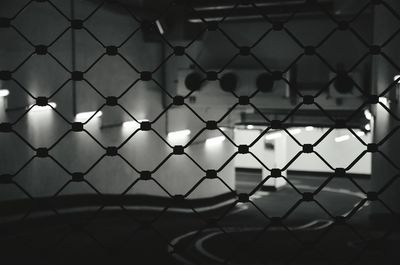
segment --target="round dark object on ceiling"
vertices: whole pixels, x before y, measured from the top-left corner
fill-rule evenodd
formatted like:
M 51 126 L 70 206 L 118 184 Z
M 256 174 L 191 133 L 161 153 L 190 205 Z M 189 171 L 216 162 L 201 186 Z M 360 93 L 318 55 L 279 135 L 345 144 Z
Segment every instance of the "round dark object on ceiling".
M 186 88 L 191 91 L 193 91 L 200 90 L 202 83 L 204 79 L 202 75 L 196 72 L 192 72 L 186 76 L 185 83 Z
M 338 73 L 338 75 L 334 82 L 334 86 L 337 92 L 341 94 L 344 94 L 351 93 L 352 90 L 354 86 L 354 83 L 352 79 L 348 74 L 344 73 Z
M 223 90 L 228 92 L 235 91 L 237 87 L 238 79 L 237 75 L 233 73 L 226 73 L 228 74 L 224 74 L 220 79 L 220 86 L 222 89 Z
M 274 84 L 274 79 L 271 74 L 267 73 L 261 73 L 257 78 L 256 84 L 258 89 L 262 92 L 266 93 L 268 92 L 272 92 Z

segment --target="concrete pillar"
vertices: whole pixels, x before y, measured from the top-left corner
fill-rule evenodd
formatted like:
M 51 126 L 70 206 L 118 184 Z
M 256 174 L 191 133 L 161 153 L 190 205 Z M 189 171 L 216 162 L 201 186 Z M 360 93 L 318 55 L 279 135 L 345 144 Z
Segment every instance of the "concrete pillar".
M 373 93 L 379 94 L 392 85 L 390 92 L 384 95 L 390 100 L 387 106 L 397 117 L 400 117 L 400 107 L 397 96 L 396 89 L 398 89 L 398 85 L 393 85 L 395 75 L 400 75 L 400 36 L 396 36 L 386 45 L 382 48 L 382 52 L 395 64 L 399 66 L 394 66 L 389 60 L 382 55 L 377 55 L 373 57 L 373 63 L 372 82 Z M 378 149 L 382 152 L 392 161 L 396 164 L 398 168 L 393 166 L 379 153 L 372 154 L 372 168 L 371 191 L 380 191 L 400 171 L 400 135 L 397 131 Z M 400 22 L 388 9 L 385 5 L 381 4 L 374 7 L 374 41 L 373 45 L 381 45 L 387 41 L 398 29 Z M 375 116 L 374 129 L 374 142 L 378 142 L 391 132 L 395 127 L 400 125 L 400 122 L 390 116 L 388 112 L 378 104 L 373 106 L 373 112 Z M 379 197 L 394 211 L 400 213 L 400 178 L 395 179 Z M 372 204 L 371 217 L 380 220 L 388 220 L 390 216 L 390 212 L 378 202 Z M 384 0 L 395 12 L 400 13 L 400 1 L 396 0 Z

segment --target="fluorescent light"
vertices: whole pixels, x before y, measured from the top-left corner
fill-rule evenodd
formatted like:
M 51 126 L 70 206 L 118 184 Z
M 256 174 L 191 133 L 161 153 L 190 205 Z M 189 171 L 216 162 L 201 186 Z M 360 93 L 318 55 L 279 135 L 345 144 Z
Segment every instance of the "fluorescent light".
M 183 138 L 188 136 L 189 134 L 190 136 L 191 131 L 187 129 L 185 130 L 183 130 L 171 132 L 168 133 L 168 138 L 175 139 Z
M 135 121 L 126 121 L 128 122 L 123 122 L 122 127 L 125 128 L 133 129 L 134 128 L 138 128 L 140 127 L 140 123 L 139 123 Z
M 389 105 L 389 99 L 385 97 L 379 97 L 379 102 L 387 106 Z
M 161 35 L 162 34 L 163 35 L 164 34 L 164 30 L 159 20 L 156 20 L 156 25 Z
M 366 124 L 364 128 L 366 129 L 364 130 L 370 131 L 371 129 L 371 125 L 370 124 Z
M 138 122 L 134 121 L 129 121 L 123 122 L 122 127 L 128 129 L 136 129 L 140 128 L 140 124 L 141 122 L 150 121 L 146 119 L 141 119 L 143 120 L 138 120 Z
M 309 126 L 305 127 L 305 130 L 308 131 L 313 131 L 314 129 L 314 127 L 312 126 Z
M 301 133 L 301 129 L 299 128 L 294 128 L 296 129 L 292 129 L 288 130 L 290 134 L 295 135 L 300 134 Z
M 245 127 L 249 130 L 250 130 L 254 129 L 254 125 L 248 125 Z
M 394 81 L 398 81 L 396 82 L 400 83 L 400 75 L 395 75 L 394 77 Z
M 207 139 L 205 143 L 207 145 L 213 145 L 221 143 L 225 140 L 225 136 L 217 136 L 219 137 L 215 137 Z
M 365 111 L 364 109 L 364 114 L 366 119 L 368 120 L 372 120 L 373 117 L 371 113 L 367 108 Z
M 358 131 L 357 133 L 356 131 L 356 135 L 361 137 L 365 135 L 365 132 L 363 131 Z
M 93 118 L 98 118 L 102 116 L 102 111 L 98 111 L 97 114 L 95 111 L 92 111 L 88 112 L 82 112 L 77 114 L 75 118 L 75 121 L 82 122 L 82 121 L 86 121 L 92 117 L 93 116 L 95 117 Z
M 10 94 L 9 90 L 5 89 L 0 89 L 0 97 L 5 97 L 9 95 Z
M 52 108 L 56 108 L 57 106 L 58 105 L 54 102 L 49 102 L 48 105 L 44 106 L 32 105 L 28 108 L 31 108 L 30 112 L 36 112 L 52 110 Z
M 337 137 L 333 140 L 335 140 L 335 142 L 342 142 L 346 141 L 350 139 L 350 136 L 348 135 L 345 135 Z
M 280 138 L 282 135 L 283 134 L 279 132 L 275 132 L 273 133 L 267 134 L 265 138 L 267 140 L 272 140 Z

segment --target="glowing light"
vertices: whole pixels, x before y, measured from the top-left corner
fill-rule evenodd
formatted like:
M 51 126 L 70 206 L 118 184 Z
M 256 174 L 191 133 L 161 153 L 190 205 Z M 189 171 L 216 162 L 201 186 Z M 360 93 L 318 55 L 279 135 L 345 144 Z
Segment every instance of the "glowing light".
M 28 108 L 31 108 L 30 112 L 35 112 L 48 111 L 53 109 L 51 108 L 56 108 L 57 106 L 58 105 L 54 102 L 49 102 L 48 105 L 44 106 L 32 105 Z
M 94 111 L 90 111 L 92 112 L 82 112 L 77 114 L 75 118 L 75 121 L 80 122 L 86 121 L 92 117 L 93 115 L 93 118 L 98 118 L 102 116 L 102 112 L 100 111 L 97 112 L 97 113 Z
M 314 127 L 312 126 L 309 126 L 305 127 L 305 130 L 308 131 L 313 131 L 314 129 Z
M 207 145 L 215 145 L 223 142 L 224 140 L 225 142 L 225 136 L 217 136 L 219 137 L 215 137 L 207 139 L 205 143 Z
M 387 106 L 389 105 L 389 99 L 385 97 L 379 97 L 379 102 Z
M 187 129 L 185 130 L 176 131 L 168 133 L 168 138 L 172 140 L 180 139 L 185 137 L 189 136 L 191 132 L 191 131 Z
M 364 109 L 364 114 L 366 119 L 368 120 L 372 120 L 373 117 L 371 113 L 367 108 L 365 111 Z
M 249 130 L 250 130 L 254 129 L 254 125 L 247 125 L 246 129 L 247 128 Z
M 274 132 L 274 133 L 267 134 L 265 138 L 267 140 L 272 140 L 277 139 L 281 137 L 282 137 L 282 133 L 278 132 Z
M 365 132 L 363 131 L 360 131 L 356 132 L 356 135 L 360 137 L 364 136 L 365 134 Z
M 146 119 L 141 119 L 143 120 L 138 120 L 138 122 L 134 121 L 127 121 L 122 124 L 122 127 L 128 129 L 135 129 L 135 130 L 139 128 L 140 128 L 140 124 L 141 122 L 150 121 Z
M 335 140 L 335 142 L 342 142 L 346 141 L 350 139 L 350 136 L 348 135 L 345 135 L 337 137 L 333 140 Z
M 364 128 L 366 129 L 364 130 L 370 131 L 371 129 L 371 125 L 370 124 L 366 124 Z
M 290 134 L 295 135 L 300 134 L 301 133 L 301 129 L 299 128 L 294 128 L 296 129 L 292 129 L 288 130 Z
M 0 89 L 0 97 L 5 97 L 9 95 L 10 94 L 9 90 L 5 89 Z
M 400 83 L 400 75 L 396 75 L 395 77 L 394 75 L 394 81 L 397 81 L 397 83 Z
M 159 20 L 156 20 L 156 25 L 161 35 L 162 34 L 163 35 L 164 34 L 164 30 Z

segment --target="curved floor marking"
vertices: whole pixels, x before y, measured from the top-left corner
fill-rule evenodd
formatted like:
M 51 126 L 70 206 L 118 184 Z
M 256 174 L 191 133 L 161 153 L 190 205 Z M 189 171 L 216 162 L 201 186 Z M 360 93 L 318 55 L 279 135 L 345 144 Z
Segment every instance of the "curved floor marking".
M 199 239 L 195 244 L 195 248 L 203 255 L 212 260 L 216 261 L 220 263 L 224 263 L 226 259 L 223 259 L 211 253 L 205 249 L 204 244 L 207 240 L 213 237 L 224 233 L 222 231 L 218 231 L 207 235 Z M 316 220 L 311 222 L 304 225 L 288 227 L 291 231 L 306 230 L 310 230 L 314 231 L 323 229 L 327 227 L 333 223 L 332 221 L 328 220 Z M 239 230 L 236 228 L 225 228 L 225 231 L 230 232 L 247 232 L 260 231 L 265 228 L 259 227 L 257 228 L 244 228 Z M 280 227 L 271 227 L 267 230 L 272 231 L 285 230 Z M 227 264 L 236 265 L 240 265 L 235 263 L 231 262 Z
M 233 199 L 231 199 L 209 206 L 192 207 L 198 212 L 206 212 L 223 208 L 232 205 L 237 200 Z M 160 206 L 153 206 L 137 205 L 135 206 L 125 206 L 126 210 L 139 211 L 163 211 L 167 206 L 164 207 Z M 85 207 L 77 207 L 69 209 L 63 209 L 64 214 L 72 213 L 76 214 L 89 212 L 87 211 L 91 210 L 96 211 L 100 208 L 97 206 L 94 207 L 90 206 Z M 167 211 L 175 213 L 193 213 L 193 209 L 189 208 L 168 207 Z M 3 224 L 9 222 L 13 222 L 21 216 L 19 215 L 9 215 L 11 216 L 2 217 L 0 224 Z M 47 217 L 48 213 L 44 212 L 40 213 L 35 212 L 35 218 Z M 108 210 L 115 209 L 119 210 L 121 208 L 118 206 L 108 206 Z M 234 211 L 242 211 L 243 208 Z
M 221 263 L 225 262 L 225 260 L 211 253 L 204 248 L 204 242 L 209 239 L 213 237 L 223 233 L 223 232 L 214 228 L 215 229 L 207 229 L 203 231 L 207 232 L 211 232 L 211 234 L 206 235 L 199 239 L 195 244 L 196 250 L 206 257 L 217 262 Z M 318 219 L 299 226 L 287 227 L 293 231 L 300 230 L 310 230 L 315 231 L 327 228 L 329 226 L 334 222 L 330 220 L 324 220 Z M 339 189 L 326 187 L 320 191 L 325 191 L 335 193 L 343 194 L 356 197 L 362 199 L 366 198 L 365 194 L 361 192 L 354 192 L 350 190 L 341 188 Z M 236 228 L 225 228 L 225 231 L 230 232 L 239 232 L 258 231 L 264 228 L 244 228 L 240 229 Z M 178 244 L 180 240 L 193 234 L 198 231 L 191 231 L 172 240 L 170 245 Z M 193 263 L 185 258 L 178 254 L 174 254 L 175 258 L 187 265 L 192 265 Z M 318 187 L 307 185 L 297 185 L 295 186 L 301 189 L 312 190 L 316 190 Z M 255 199 L 258 199 L 265 196 L 270 194 L 266 192 L 260 192 L 260 195 L 258 192 L 251 197 Z M 236 214 L 240 212 L 248 209 L 249 207 L 245 205 L 240 205 L 241 208 L 230 213 L 229 215 Z M 282 230 L 282 227 L 272 227 L 268 229 L 271 231 Z M 359 211 L 368 206 L 370 202 L 367 202 L 357 210 Z M 168 251 L 170 254 L 173 250 L 171 246 L 168 246 Z M 348 215 L 351 211 L 351 210 L 343 214 L 344 215 Z M 240 264 L 229 263 L 234 265 L 238 265 Z M 355 203 L 353 207 L 357 205 L 359 203 Z
M 172 246 L 176 244 L 181 240 L 184 238 L 188 237 L 198 232 L 196 231 L 192 231 L 177 237 L 172 240 L 168 246 L 168 253 L 172 253 L 173 251 L 173 247 L 172 249 L 171 244 Z M 193 263 L 189 260 L 183 257 L 183 256 L 176 253 L 171 254 L 179 261 L 185 264 L 190 265 L 196 265 Z
M 216 261 L 224 264 L 225 260 L 211 253 L 205 249 L 204 244 L 207 240 L 213 237 L 224 233 L 218 230 L 218 231 L 209 234 L 205 236 L 198 240 L 195 244 L 195 248 L 203 255 L 212 260 Z M 289 229 L 293 231 L 300 230 L 306 230 L 304 229 L 313 230 L 318 230 L 323 229 L 327 227 L 334 222 L 326 220 L 325 221 L 317 220 L 304 225 L 299 226 L 289 227 Z M 257 228 L 243 228 L 239 230 L 236 228 L 225 228 L 225 231 L 232 232 L 247 232 L 260 231 L 264 228 L 259 227 Z M 282 228 L 276 227 L 272 227 L 267 230 L 272 231 L 283 230 Z M 231 262 L 227 264 L 236 265 L 240 265 L 235 263 Z

